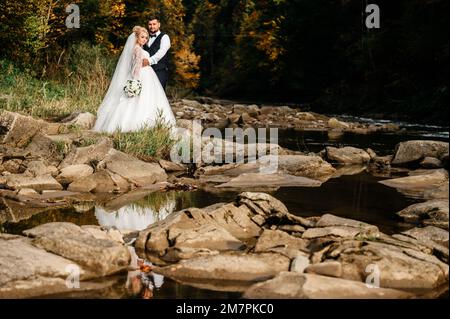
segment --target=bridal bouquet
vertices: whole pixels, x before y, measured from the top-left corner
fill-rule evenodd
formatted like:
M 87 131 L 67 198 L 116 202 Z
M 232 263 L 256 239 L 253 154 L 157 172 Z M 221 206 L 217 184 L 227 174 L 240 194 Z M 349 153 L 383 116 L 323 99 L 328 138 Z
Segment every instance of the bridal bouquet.
M 126 95 L 131 98 L 134 97 L 139 96 L 140 93 L 142 88 L 142 84 L 140 80 L 136 80 L 132 79 L 134 80 L 127 80 L 126 84 L 123 89 Z

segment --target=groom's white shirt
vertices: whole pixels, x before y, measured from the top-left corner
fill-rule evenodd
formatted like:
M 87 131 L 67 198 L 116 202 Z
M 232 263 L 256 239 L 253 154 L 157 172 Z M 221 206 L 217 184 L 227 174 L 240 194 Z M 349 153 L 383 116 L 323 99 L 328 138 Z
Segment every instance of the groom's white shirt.
M 166 54 L 169 49 L 170 49 L 171 45 L 170 39 L 168 35 L 166 34 L 162 37 L 161 41 L 160 48 L 154 55 L 150 57 L 150 65 L 154 65 L 158 63 Z M 149 42 L 148 40 L 147 46 L 150 47 L 158 36 L 160 35 L 161 31 L 156 32 L 156 37 L 150 37 Z

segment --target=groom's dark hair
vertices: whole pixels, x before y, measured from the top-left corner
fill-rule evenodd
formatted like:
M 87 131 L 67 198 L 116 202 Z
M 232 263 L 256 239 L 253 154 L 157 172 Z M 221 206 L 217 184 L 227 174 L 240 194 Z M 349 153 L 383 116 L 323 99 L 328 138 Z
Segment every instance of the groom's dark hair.
M 151 16 L 148 18 L 148 22 L 149 21 L 157 20 L 159 23 L 160 20 L 158 16 Z

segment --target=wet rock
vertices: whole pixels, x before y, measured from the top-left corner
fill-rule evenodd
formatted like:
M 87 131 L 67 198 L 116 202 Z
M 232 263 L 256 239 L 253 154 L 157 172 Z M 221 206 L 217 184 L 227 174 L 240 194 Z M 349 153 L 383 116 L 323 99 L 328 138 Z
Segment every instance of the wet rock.
M 429 201 L 412 205 L 408 207 L 397 213 L 397 215 L 404 219 L 406 222 L 417 223 L 421 223 L 424 225 L 431 225 L 439 227 L 448 230 L 449 214 L 449 204 L 448 200 L 431 200 Z
M 318 156 L 296 155 L 280 155 L 277 157 L 278 163 L 278 172 L 292 175 L 305 177 L 313 179 L 323 180 L 329 178 L 333 173 L 334 175 L 335 169 L 329 163 L 325 162 L 322 158 Z M 268 156 L 260 158 L 260 162 L 271 163 L 276 163 L 276 159 L 273 158 L 273 156 Z
M 130 253 L 126 247 L 112 240 L 102 239 L 95 238 L 90 232 L 76 225 L 69 223 L 58 223 L 44 224 L 25 231 L 26 235 L 33 238 L 32 242 L 35 246 L 76 262 L 99 276 L 107 276 L 125 270 L 130 262 Z
M 390 187 L 396 188 L 403 193 L 413 196 L 417 197 L 422 198 L 426 197 L 428 191 L 434 191 L 440 187 L 445 186 L 445 184 L 448 184 L 448 172 L 442 168 L 438 170 L 431 170 L 428 174 L 422 173 L 419 175 L 415 175 L 406 177 L 391 179 L 380 181 L 380 183 Z M 448 193 L 447 193 L 445 198 L 448 198 Z
M 328 261 L 326 262 L 319 263 L 313 264 L 308 266 L 305 270 L 306 273 L 311 273 L 326 276 L 334 277 L 338 278 L 342 276 L 342 264 L 336 261 Z
M 0 114 L 0 143 L 6 144 L 13 147 L 25 147 L 35 135 L 39 132 L 46 126 L 45 122 L 41 120 L 37 120 L 30 116 L 25 116 L 17 113 L 6 111 L 2 111 Z
M 231 281 L 259 281 L 271 278 L 283 271 L 288 271 L 290 262 L 288 258 L 278 254 L 267 253 L 261 254 L 240 254 L 225 253 L 218 255 L 208 256 L 185 260 L 175 265 L 156 269 L 155 272 L 171 278 L 182 279 L 182 278 L 199 279 L 209 279 Z
M 367 166 L 366 165 L 356 164 L 342 164 L 340 165 L 335 167 L 336 171 L 335 172 L 331 177 L 332 178 L 338 178 L 342 176 L 352 175 L 356 175 L 361 173 L 367 170 Z
M 402 142 L 397 145 L 395 155 L 392 164 L 399 165 L 403 165 L 412 163 L 417 162 L 427 157 L 434 157 L 440 159 L 444 154 L 449 152 L 449 144 L 445 142 L 426 140 L 414 140 L 412 141 Z
M 67 291 L 66 279 L 75 271 L 74 267 L 77 267 L 72 260 L 50 253 L 43 249 L 34 246 L 31 240 L 25 237 L 5 234 L 0 234 L 0 298 L 25 298 Z M 83 280 L 94 277 L 94 274 L 82 267 L 78 267 L 80 274 L 80 279 Z
M 230 163 L 232 164 L 227 164 L 219 166 L 208 166 L 202 167 L 196 170 L 195 176 L 199 177 L 206 176 L 221 176 L 236 177 L 242 174 L 247 173 L 255 173 L 259 172 L 259 163 Z M 226 180 L 229 181 L 229 178 Z
M 93 174 L 94 170 L 90 165 L 82 164 L 79 164 L 75 165 L 71 165 L 66 167 L 62 169 L 61 170 L 60 174 L 56 177 L 56 180 L 62 184 L 65 185 L 69 184 L 78 179 L 86 177 L 92 174 Z
M 438 159 L 433 157 L 426 157 L 420 162 L 420 166 L 424 168 L 432 169 L 435 168 L 439 168 L 443 167 L 442 161 Z
M 109 193 L 117 191 L 117 186 L 112 178 L 108 172 L 104 170 L 99 170 L 93 174 L 77 179 L 68 186 L 67 190 L 74 192 L 89 193 L 87 192 L 102 193 Z
M 371 158 L 369 154 L 365 151 L 361 149 L 356 148 L 347 146 L 342 148 L 328 147 L 326 148 L 327 152 L 327 157 L 330 161 L 338 163 L 347 164 L 362 164 L 369 163 Z
M 59 166 L 60 169 L 73 165 L 82 164 L 96 164 L 102 160 L 113 146 L 113 141 L 109 138 L 103 137 L 98 140 L 96 144 L 91 145 L 84 147 L 74 148 L 66 157 Z
M 160 182 L 167 181 L 167 175 L 158 163 L 150 163 L 144 162 L 132 156 L 111 148 L 101 162 L 97 166 L 119 175 L 129 182 L 133 183 L 137 186 L 148 186 Z
M 368 266 L 375 267 L 379 270 L 380 278 L 380 286 L 384 288 L 415 289 L 429 289 L 438 287 L 448 281 L 448 265 L 442 262 L 434 256 L 414 249 L 373 241 L 341 241 L 331 245 L 325 255 L 329 258 L 342 263 L 342 278 L 352 280 L 364 282 L 369 274 L 366 271 Z
M 11 188 L 17 190 L 23 188 L 29 188 L 33 189 L 37 191 L 48 190 L 62 190 L 63 188 L 52 176 L 48 174 L 35 177 L 31 177 L 23 175 L 18 175 L 14 174 L 6 177 L 6 184 Z
M 341 299 L 390 299 L 411 298 L 411 294 L 398 290 L 381 288 L 377 289 L 371 289 L 366 284 L 359 282 L 337 278 L 328 277 L 312 274 L 302 274 L 290 272 L 283 272 L 273 279 L 260 283 L 255 284 L 245 292 L 244 298 L 253 299 L 334 299 L 338 298 Z
M 169 161 L 164 160 L 160 160 L 159 163 L 162 168 L 167 172 L 185 171 L 187 170 L 186 166 L 181 163 L 177 163 Z
M 261 232 L 261 227 L 269 217 L 275 215 L 284 216 L 288 214 L 287 208 L 278 200 L 267 194 L 246 192 L 239 195 L 237 203 L 230 203 L 226 204 L 220 203 L 202 209 L 194 208 L 187 209 L 170 215 L 164 220 L 156 223 L 141 232 L 136 242 L 136 248 L 143 250 L 164 260 L 171 256 L 165 256 L 171 248 L 194 248 L 200 251 L 205 248 L 210 251 L 240 249 L 244 241 L 251 240 L 259 236 Z M 180 244 L 176 247 L 177 240 Z M 185 245 L 180 243 L 190 243 Z M 198 237 L 203 239 L 195 239 Z
M 287 174 L 279 174 L 245 173 L 233 178 L 225 183 L 216 186 L 214 187 L 221 188 L 244 188 L 267 187 L 269 188 L 274 187 L 320 187 L 322 183 L 319 181 L 311 179 L 305 177 L 295 176 Z

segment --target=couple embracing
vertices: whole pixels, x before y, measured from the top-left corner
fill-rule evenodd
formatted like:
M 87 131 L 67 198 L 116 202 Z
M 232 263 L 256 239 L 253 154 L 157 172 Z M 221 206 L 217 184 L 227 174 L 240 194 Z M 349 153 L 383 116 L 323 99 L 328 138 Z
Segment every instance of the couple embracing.
M 169 59 L 168 52 L 171 46 L 169 36 L 160 31 L 160 20 L 156 17 L 150 17 L 148 23 L 148 29 L 136 25 L 128 38 L 118 62 L 108 90 L 97 112 L 97 119 L 93 130 L 99 132 L 112 133 L 116 131 L 125 132 L 137 131 L 145 126 L 150 127 L 155 125 L 157 121 L 163 121 L 169 126 L 175 127 L 176 122 L 165 92 L 168 79 L 168 63 Z M 131 97 L 127 96 L 123 90 L 129 80 L 139 83 L 141 93 Z

